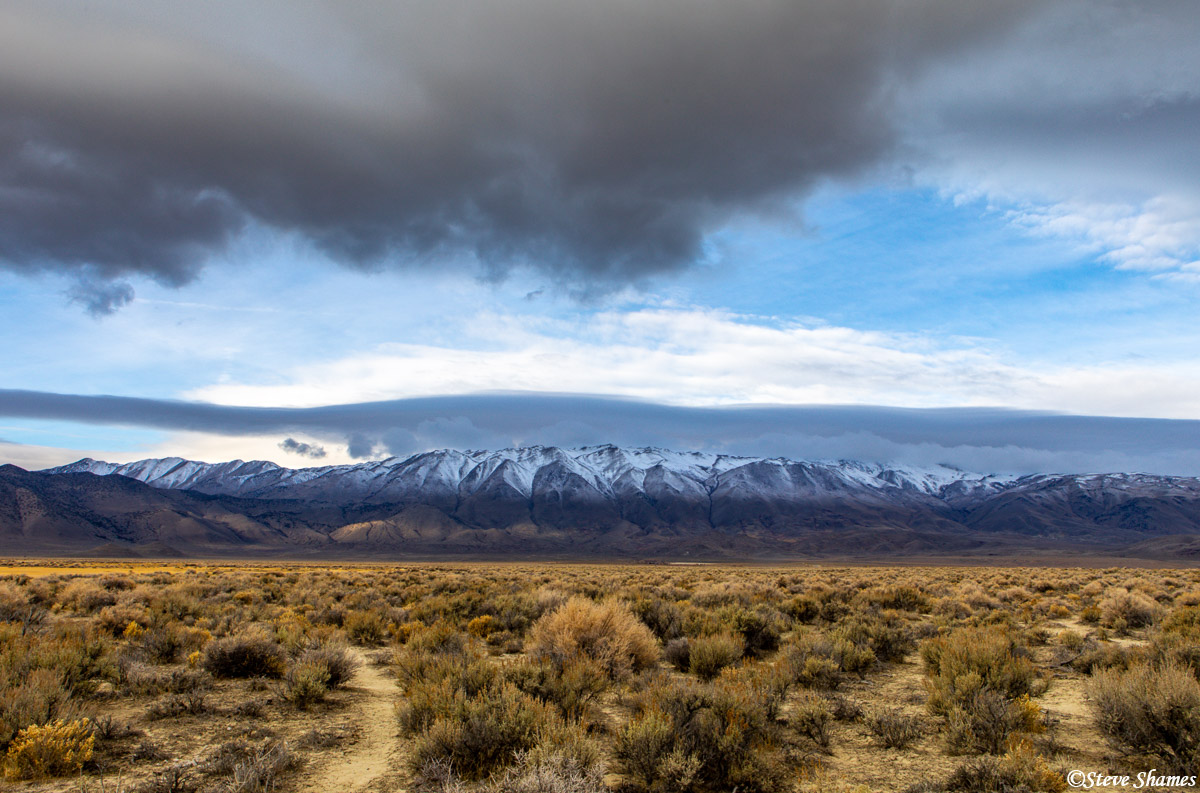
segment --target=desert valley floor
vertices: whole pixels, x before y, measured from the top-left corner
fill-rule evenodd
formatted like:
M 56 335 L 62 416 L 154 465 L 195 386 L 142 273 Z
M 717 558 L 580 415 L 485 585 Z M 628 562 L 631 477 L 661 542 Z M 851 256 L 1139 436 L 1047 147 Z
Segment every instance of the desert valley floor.
M 488 791 L 582 793 L 660 791 L 1062 791 L 1088 772 L 1131 778 L 1106 790 L 1189 789 L 1200 755 L 1200 570 L 1066 567 L 627 565 L 522 563 L 298 564 L 122 561 L 11 560 L 0 564 L 0 741 L 6 789 L 26 793 L 101 791 Z

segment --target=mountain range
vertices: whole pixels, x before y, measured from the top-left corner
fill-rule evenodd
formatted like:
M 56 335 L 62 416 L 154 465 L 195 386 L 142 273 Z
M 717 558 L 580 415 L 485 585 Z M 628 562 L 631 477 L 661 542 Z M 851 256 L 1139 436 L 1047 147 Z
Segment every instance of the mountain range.
M 292 469 L 261 461 L 210 464 L 169 457 L 117 464 L 88 459 L 40 472 L 0 466 L 0 538 L 16 552 L 331 556 L 520 556 L 678 558 L 890 557 L 946 554 L 1015 556 L 1053 551 L 1184 559 L 1200 555 L 1200 479 L 1123 473 L 1091 474 L 985 475 L 943 466 L 919 467 L 844 461 L 809 461 L 597 446 L 574 449 L 535 447 L 494 451 L 443 450 L 350 465 Z

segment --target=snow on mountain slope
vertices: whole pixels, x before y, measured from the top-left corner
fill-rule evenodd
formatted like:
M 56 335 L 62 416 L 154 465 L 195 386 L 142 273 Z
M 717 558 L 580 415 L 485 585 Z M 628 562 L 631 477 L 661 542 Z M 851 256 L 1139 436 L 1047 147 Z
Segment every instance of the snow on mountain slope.
M 261 461 L 208 464 L 175 458 L 149 459 L 121 465 L 85 459 L 47 472 L 128 476 L 159 488 L 193 490 L 209 494 L 257 498 L 299 498 L 332 501 L 399 502 L 416 496 L 460 498 L 502 487 L 530 500 L 540 488 L 553 488 L 568 480 L 606 498 L 639 494 L 653 496 L 663 492 L 700 496 L 720 491 L 739 497 L 785 499 L 875 494 L 892 498 L 940 498 L 948 487 L 961 494 L 1003 487 L 1015 477 L 984 476 L 941 466 L 926 469 L 849 461 L 801 462 L 778 458 L 754 458 L 648 448 L 630 449 L 604 445 L 571 449 L 538 446 L 494 451 L 442 450 L 351 465 L 290 469 Z
M 261 461 L 209 464 L 168 457 L 119 465 L 85 459 L 44 474 L 85 473 L 128 476 L 152 487 L 250 499 L 284 499 L 288 502 L 231 505 L 263 518 L 286 514 L 285 528 L 310 525 L 318 533 L 340 530 L 340 515 L 347 519 L 346 542 L 427 542 L 431 536 L 464 538 L 463 529 L 496 530 L 527 538 L 543 531 L 566 548 L 610 535 L 637 547 L 712 532 L 720 537 L 799 538 L 822 532 L 868 532 L 871 537 L 902 538 L 941 549 L 947 540 L 988 543 L 997 535 L 1126 543 L 1150 535 L 1200 533 L 1200 479 L 1123 473 L 1093 474 L 983 475 L 944 466 L 923 467 L 850 461 L 806 461 L 604 446 L 571 449 L 535 447 L 494 451 L 441 450 L 350 465 L 292 469 Z

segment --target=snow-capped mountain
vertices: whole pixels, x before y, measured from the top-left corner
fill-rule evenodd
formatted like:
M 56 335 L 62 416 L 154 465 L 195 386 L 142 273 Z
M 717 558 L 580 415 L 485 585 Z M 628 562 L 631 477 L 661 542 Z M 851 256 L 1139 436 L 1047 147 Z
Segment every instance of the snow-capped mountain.
M 563 486 L 607 500 L 631 495 L 690 494 L 702 499 L 716 493 L 787 499 L 877 494 L 888 499 L 902 498 L 941 499 L 947 493 L 956 496 L 993 492 L 1008 486 L 1016 477 L 981 475 L 941 466 L 922 468 L 843 461 L 795 461 L 782 458 L 756 458 L 650 448 L 628 449 L 609 445 L 568 449 L 541 446 L 493 451 L 441 450 L 350 465 L 291 469 L 260 461 L 209 464 L 171 457 L 120 464 L 84 459 L 46 472 L 127 476 L 158 488 L 191 490 L 202 493 L 253 498 L 305 498 L 340 503 L 380 503 L 445 497 L 461 498 L 501 488 L 528 500 Z
M 189 543 L 196 547 L 366 548 L 396 552 L 618 555 L 753 555 L 830 553 L 865 555 L 984 552 L 988 549 L 1086 547 L 1112 553 L 1135 544 L 1147 553 L 1200 545 L 1200 479 L 1137 474 L 985 475 L 942 466 L 922 467 L 843 461 L 803 461 L 607 446 L 572 449 L 537 447 L 491 451 L 443 450 L 352 465 L 291 469 L 261 461 L 208 464 L 171 457 L 120 464 L 86 460 L 38 473 L 0 467 L 0 533 L 30 541 L 53 530 L 63 543 L 81 541 Z

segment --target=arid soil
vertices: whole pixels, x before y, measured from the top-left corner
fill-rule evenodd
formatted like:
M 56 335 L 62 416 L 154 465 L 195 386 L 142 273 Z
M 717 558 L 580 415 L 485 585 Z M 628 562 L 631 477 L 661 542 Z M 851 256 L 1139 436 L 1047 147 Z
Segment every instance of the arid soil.
M 1100 677 L 1114 687 L 1139 670 L 1162 678 L 1189 718 L 1200 726 L 1200 686 L 1195 675 L 1200 635 L 1200 572 L 1188 569 L 943 567 L 785 567 L 517 564 L 303 565 L 11 561 L 0 565 L 0 754 L 5 762 L 5 789 L 24 793 L 449 792 L 691 793 L 796 791 L 800 793 L 1063 791 L 1070 770 L 1125 774 L 1187 766 L 1200 758 L 1121 743 L 1097 719 Z M 60 763 L 34 767 L 31 737 L 79 724 L 89 751 L 71 755 L 69 731 L 40 746 Z M 895 725 L 908 731 L 888 746 Z

